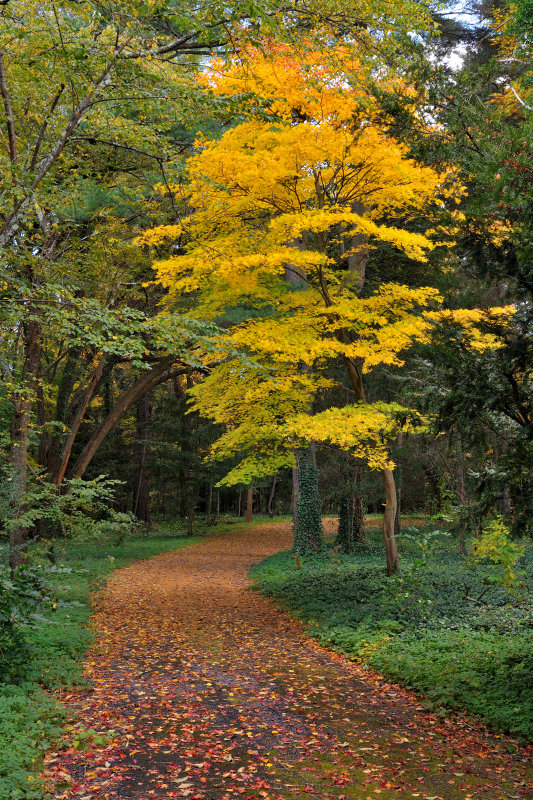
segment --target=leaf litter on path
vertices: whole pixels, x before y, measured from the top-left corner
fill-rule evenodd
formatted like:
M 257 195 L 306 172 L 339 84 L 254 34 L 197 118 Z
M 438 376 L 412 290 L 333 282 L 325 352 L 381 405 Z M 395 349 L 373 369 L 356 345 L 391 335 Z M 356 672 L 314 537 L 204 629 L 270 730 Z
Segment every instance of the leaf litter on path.
M 85 668 L 89 686 L 62 698 L 77 719 L 71 731 L 71 745 L 49 755 L 46 774 L 53 800 L 160 800 L 177 797 L 192 800 L 313 800 L 478 800 L 531 800 L 533 793 L 525 773 L 529 749 L 462 718 L 443 719 L 425 710 L 416 696 L 310 641 L 301 625 L 266 599 L 248 590 L 248 571 L 251 564 L 290 545 L 290 525 L 278 522 L 208 539 L 185 549 L 160 555 L 118 571 L 96 598 L 93 625 L 97 635 Z

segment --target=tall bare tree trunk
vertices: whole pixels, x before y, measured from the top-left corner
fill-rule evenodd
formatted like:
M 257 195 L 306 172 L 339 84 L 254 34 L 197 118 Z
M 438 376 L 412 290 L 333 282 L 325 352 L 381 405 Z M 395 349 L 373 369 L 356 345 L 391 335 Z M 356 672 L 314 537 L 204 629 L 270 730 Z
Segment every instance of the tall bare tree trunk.
M 247 489 L 247 495 L 246 514 L 245 521 L 248 523 L 252 522 L 253 516 L 253 486 L 249 485 Z
M 396 538 L 395 537 L 397 512 L 397 494 L 393 471 L 388 469 L 383 469 L 382 474 L 384 483 L 385 495 L 385 503 L 383 523 L 383 536 L 385 547 L 387 572 L 390 577 L 399 571 L 399 557 Z
M 189 506 L 187 517 L 187 536 L 194 536 L 194 526 L 195 510 L 196 504 L 191 502 Z
M 37 321 L 31 321 L 24 326 L 23 339 L 24 352 L 21 385 L 14 390 L 11 397 L 14 411 L 11 426 L 11 443 L 9 457 L 9 463 L 12 474 L 12 490 L 10 502 L 10 513 L 15 520 L 25 512 L 25 497 L 27 490 L 28 467 L 27 460 L 29 446 L 31 410 L 35 394 L 40 357 L 40 341 L 41 327 Z M 23 525 L 17 525 L 10 530 L 9 564 L 12 571 L 27 561 L 28 528 Z

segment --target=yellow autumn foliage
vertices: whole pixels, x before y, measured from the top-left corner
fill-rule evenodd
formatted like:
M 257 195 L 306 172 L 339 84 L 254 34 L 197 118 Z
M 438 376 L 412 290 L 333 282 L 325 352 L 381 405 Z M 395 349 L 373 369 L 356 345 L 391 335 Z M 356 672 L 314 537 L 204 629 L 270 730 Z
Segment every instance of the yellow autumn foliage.
M 416 342 L 428 342 L 432 327 L 451 313 L 450 321 L 469 329 L 469 346 L 494 346 L 494 340 L 480 332 L 484 313 L 441 312 L 439 291 L 429 287 L 414 288 L 397 283 L 383 283 L 370 297 L 360 297 L 360 264 L 377 245 L 422 263 L 435 245 L 429 235 L 407 231 L 402 221 L 409 216 L 421 218 L 455 192 L 459 198 L 465 190 L 444 175 L 410 158 L 405 147 L 372 122 L 372 115 L 360 113 L 366 99 L 356 92 L 345 97 L 347 84 L 324 56 L 309 55 L 315 72 L 307 71 L 301 57 L 284 46 L 266 53 L 248 47 L 241 62 L 212 62 L 203 82 L 220 94 L 251 93 L 253 104 L 244 106 L 248 118 L 215 140 L 198 139 L 197 152 L 189 161 L 188 212 L 175 232 L 185 253 L 156 261 L 157 280 L 166 288 L 169 306 L 194 293 L 194 316 L 217 318 L 233 309 L 254 307 L 244 322 L 230 326 L 220 343 L 221 352 L 247 354 L 242 359 L 219 356 L 209 376 L 192 391 L 194 408 L 226 429 L 212 448 L 212 458 L 238 457 L 240 461 L 224 481 L 240 483 L 294 464 L 294 449 L 310 441 L 329 442 L 365 460 L 374 470 L 392 467 L 386 444 L 401 431 L 418 432 L 425 423 L 400 405 L 379 403 L 358 403 L 311 414 L 315 395 L 333 384 L 323 376 L 328 364 L 349 359 L 364 374 L 379 365 L 402 366 L 404 353 Z M 145 233 L 143 243 L 151 246 L 165 242 L 174 231 L 167 226 Z M 259 96 L 267 113 L 254 118 Z M 448 234 L 442 227 L 435 232 L 440 244 Z

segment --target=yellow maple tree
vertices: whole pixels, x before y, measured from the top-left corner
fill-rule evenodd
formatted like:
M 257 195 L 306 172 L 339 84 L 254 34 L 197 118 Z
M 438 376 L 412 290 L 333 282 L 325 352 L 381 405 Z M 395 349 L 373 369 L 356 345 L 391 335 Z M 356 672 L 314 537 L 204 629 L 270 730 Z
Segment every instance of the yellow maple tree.
M 398 557 L 394 541 L 395 489 L 387 443 L 403 426 L 419 427 L 422 423 L 396 404 L 367 403 L 362 374 L 381 364 L 402 365 L 402 353 L 416 341 L 426 341 L 433 319 L 423 311 L 434 308 L 442 301 L 436 289 L 386 283 L 369 297 L 361 297 L 367 259 L 375 246 L 384 246 L 422 262 L 435 244 L 426 234 L 408 231 L 403 220 L 424 214 L 464 188 L 452 184 L 447 176 L 410 158 L 406 148 L 380 128 L 367 112 L 367 96 L 348 95 L 338 70 L 330 80 L 324 70 L 312 76 L 283 46 L 268 51 L 249 50 L 245 65 L 217 62 L 204 80 L 219 92 L 250 92 L 245 107 L 247 118 L 215 140 L 197 140 L 198 153 L 189 160 L 188 200 L 190 212 L 179 224 L 150 231 L 142 241 L 150 246 L 179 235 L 189 240 L 184 253 L 157 261 L 157 279 L 166 289 L 169 306 L 187 293 L 195 294 L 195 315 L 216 319 L 240 305 L 255 310 L 227 333 L 226 343 L 250 355 L 249 363 L 229 358 L 214 366 L 209 377 L 194 389 L 195 407 L 228 429 L 214 447 L 215 456 L 240 455 L 241 461 L 225 480 L 240 483 L 294 463 L 294 450 L 305 442 L 330 441 L 383 471 L 387 500 L 384 529 L 389 573 L 396 570 Z M 309 413 L 316 392 L 331 384 L 324 371 L 340 358 L 347 367 L 354 403 L 315 415 Z M 309 63 L 326 67 L 321 55 L 311 54 Z M 346 68 L 354 68 L 352 52 Z

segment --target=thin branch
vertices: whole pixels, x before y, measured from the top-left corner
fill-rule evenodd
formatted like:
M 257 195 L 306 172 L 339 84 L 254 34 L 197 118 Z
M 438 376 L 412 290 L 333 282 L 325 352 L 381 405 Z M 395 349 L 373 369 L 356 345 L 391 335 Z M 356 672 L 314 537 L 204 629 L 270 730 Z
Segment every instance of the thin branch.
M 136 59 L 148 56 L 153 57 L 169 53 L 173 53 L 181 50 L 183 46 L 195 39 L 199 35 L 200 31 L 195 31 L 173 40 L 169 43 L 158 48 L 138 51 L 131 53 L 124 53 L 121 57 L 128 59 Z M 209 25 L 205 26 L 204 30 L 207 30 L 218 27 L 230 21 L 223 19 Z M 206 42 L 205 48 L 209 49 L 209 44 Z M 195 45 L 197 48 L 199 45 Z
M 4 59 L 3 53 L 0 53 L 0 92 L 2 95 L 6 119 L 7 132 L 8 136 L 9 155 L 11 162 L 15 162 L 17 159 L 16 137 L 14 125 L 14 120 L 10 96 L 8 91 Z
M 73 137 L 72 141 L 86 141 L 90 144 L 100 144 L 128 151 L 151 158 L 159 162 L 162 162 L 170 160 L 170 156 L 165 157 L 156 155 L 130 145 L 128 145 L 110 140 L 105 140 L 90 136 L 78 136 Z
M 530 111 L 533 111 L 533 107 L 530 106 L 525 103 L 520 97 L 512 85 L 510 85 L 510 88 L 518 102 L 526 109 Z
M 39 153 L 49 121 L 54 111 L 65 88 L 65 84 L 61 84 L 59 89 L 53 99 L 48 113 L 42 124 L 38 134 L 30 165 L 29 170 L 33 171 L 37 163 L 37 160 Z

